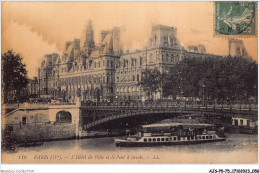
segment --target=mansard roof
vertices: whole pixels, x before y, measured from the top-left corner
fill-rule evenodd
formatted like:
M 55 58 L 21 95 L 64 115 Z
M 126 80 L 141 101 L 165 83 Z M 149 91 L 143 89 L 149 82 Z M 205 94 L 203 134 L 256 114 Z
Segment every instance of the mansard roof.
M 68 55 L 68 57 L 73 57 L 73 44 L 69 45 L 69 46 L 66 51 L 66 52 Z
M 56 65 L 61 63 L 61 61 L 60 56 L 59 56 L 56 61 L 55 63 Z
M 45 67 L 45 60 L 42 60 L 41 64 L 41 68 Z
M 113 43 L 112 34 L 107 34 L 105 38 L 102 43 L 102 45 L 104 45 L 105 46 L 103 50 L 103 54 L 107 54 L 111 53 L 110 50 L 113 49 Z

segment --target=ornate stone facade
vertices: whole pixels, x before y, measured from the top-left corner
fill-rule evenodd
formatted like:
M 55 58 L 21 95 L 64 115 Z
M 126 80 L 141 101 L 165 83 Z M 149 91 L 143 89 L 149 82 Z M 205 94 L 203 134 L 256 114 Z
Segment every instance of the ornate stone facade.
M 181 46 L 177 37 L 177 29 L 173 27 L 158 25 L 152 27 L 151 35 L 144 49 L 131 52 L 127 51 L 123 52 L 121 48 L 120 39 L 120 28 L 115 27 L 111 30 L 101 32 L 99 45 L 94 43 L 94 32 L 92 28 L 92 22 L 89 21 L 81 40 L 76 39 L 72 42 L 68 41 L 65 45 L 64 53 L 60 56 L 56 54 L 45 55 L 44 59 L 39 70 L 39 90 L 41 95 L 51 95 L 52 98 L 74 99 L 78 96 L 81 96 L 82 100 L 93 101 L 125 100 L 143 100 L 147 99 L 145 93 L 137 84 L 141 80 L 143 70 L 147 68 L 156 68 L 162 72 L 167 70 L 175 64 L 185 57 L 197 57 L 216 56 L 207 54 L 204 46 L 202 45 L 188 47 L 188 52 Z M 155 98 L 161 98 L 160 91 Z
M 170 27 L 161 25 L 157 25 L 152 27 L 151 35 L 147 43 L 147 47 L 144 49 L 129 53 L 129 52 L 122 54 L 116 67 L 115 72 L 115 85 L 116 89 L 115 94 L 115 98 L 121 99 L 134 100 L 142 100 L 146 99 L 146 96 L 138 84 L 142 77 L 142 71 L 146 68 L 156 68 L 162 72 L 167 70 L 173 65 L 181 60 L 183 48 L 182 49 L 177 38 L 177 29 Z M 158 96 L 160 99 L 160 92 Z
M 94 34 L 91 21 L 89 21 L 85 33 L 85 37 L 83 41 L 76 39 L 72 42 L 66 42 L 65 46 L 65 50 L 62 56 L 56 58 L 46 55 L 46 57 L 42 64 L 41 68 L 39 68 L 39 76 L 40 81 L 43 81 L 40 88 L 43 94 L 50 94 L 56 98 L 73 99 L 77 96 L 81 96 L 83 100 L 110 100 L 114 98 L 115 74 L 115 66 L 120 58 L 121 50 L 119 41 L 120 39 L 120 29 L 116 27 L 109 31 L 101 31 L 101 41 L 99 45 L 95 45 L 93 38 Z

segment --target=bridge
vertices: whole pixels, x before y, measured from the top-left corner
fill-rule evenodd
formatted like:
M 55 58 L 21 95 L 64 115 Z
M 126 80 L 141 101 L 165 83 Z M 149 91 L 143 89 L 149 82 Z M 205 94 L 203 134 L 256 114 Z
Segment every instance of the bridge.
M 21 112 L 46 112 L 46 116 L 50 122 L 57 122 L 57 114 L 63 111 L 69 112 L 72 117 L 72 123 L 76 124 L 78 130 L 89 130 L 96 129 L 94 130 L 104 129 L 107 127 L 116 127 L 123 123 L 136 125 L 141 124 L 151 123 L 165 119 L 174 118 L 184 115 L 188 115 L 190 117 L 207 116 L 208 119 L 216 119 L 216 118 L 224 120 L 227 118 L 231 119 L 233 117 L 249 119 L 253 121 L 258 120 L 258 105 L 251 103 L 230 103 L 225 102 L 219 103 L 203 103 L 183 101 L 159 101 L 142 102 L 138 101 L 124 102 L 83 102 L 77 101 L 77 104 L 68 103 L 50 104 L 26 104 L 20 105 L 20 107 L 6 114 L 5 117 L 7 118 L 12 115 L 15 116 Z
M 215 118 L 217 117 L 221 119 L 231 118 L 233 117 L 251 119 L 249 120 L 256 121 L 258 118 L 258 108 L 257 104 L 247 103 L 223 103 L 201 103 L 182 101 L 174 101 L 158 102 L 157 101 L 144 103 L 142 102 L 130 102 L 98 103 L 93 103 L 81 102 L 81 119 L 80 117 L 82 128 L 83 130 L 87 130 L 103 128 L 110 124 L 115 125 L 122 123 L 123 119 L 126 122 L 139 122 L 150 123 L 168 118 L 173 118 L 182 115 L 189 115 L 193 116 L 200 115 L 204 115 L 211 116 L 208 118 Z
M 188 121 L 205 121 L 216 124 L 225 124 L 230 123 L 232 118 L 242 118 L 249 119 L 252 121 L 258 121 L 258 105 L 251 103 L 204 103 L 177 101 L 171 101 L 133 102 L 114 102 L 110 103 L 106 102 L 85 102 L 78 100 L 74 103 L 44 103 L 31 104 L 25 103 L 20 105 L 12 111 L 8 108 L 9 112 L 2 116 L 2 120 L 4 124 L 3 128 L 10 128 L 17 137 L 25 139 L 29 137 L 36 139 L 40 137 L 42 139 L 58 139 L 78 137 L 85 137 L 84 133 L 87 133 L 92 130 L 97 131 L 111 130 L 114 129 L 123 130 L 143 124 L 148 124 L 153 123 L 167 119 L 173 119 L 178 120 L 179 118 L 192 119 Z

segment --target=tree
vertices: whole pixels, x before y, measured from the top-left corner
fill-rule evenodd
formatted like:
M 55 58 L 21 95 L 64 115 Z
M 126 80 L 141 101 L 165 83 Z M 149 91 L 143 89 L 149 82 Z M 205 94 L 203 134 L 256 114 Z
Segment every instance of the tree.
M 186 57 L 180 62 L 174 65 L 168 74 L 162 76 L 165 78 L 162 88 L 163 88 L 163 96 L 167 97 L 170 95 L 174 96 L 181 95 L 187 97 L 198 97 L 212 101 L 217 99 L 220 100 L 238 100 L 247 99 L 253 96 L 257 97 L 257 74 L 258 66 L 256 62 L 250 59 L 241 57 L 224 57 L 218 58 L 219 57 L 214 57 L 210 56 L 202 58 L 200 57 Z
M 162 86 L 162 75 L 160 71 L 159 70 L 155 68 L 156 69 L 145 69 L 142 73 L 142 78 L 139 84 L 148 95 L 152 100 L 153 98 L 153 96 L 156 95 L 156 94 Z
M 14 98 L 15 100 L 19 100 L 19 98 L 20 90 L 27 86 L 28 82 L 27 72 L 26 69 L 26 65 L 22 63 L 22 61 L 23 57 L 19 54 L 17 54 L 11 50 L 9 50 L 3 54 L 2 55 L 2 73 L 4 97 L 4 102 L 7 102 L 8 100 L 8 94 L 9 96 L 11 92 L 14 92 Z
M 181 76 L 182 71 L 181 70 L 181 65 L 177 65 L 170 69 L 171 70 L 167 73 L 163 74 L 163 79 L 164 77 L 162 89 L 163 93 L 163 97 L 167 97 L 171 95 L 171 96 L 176 97 L 176 96 L 181 94 L 182 79 Z

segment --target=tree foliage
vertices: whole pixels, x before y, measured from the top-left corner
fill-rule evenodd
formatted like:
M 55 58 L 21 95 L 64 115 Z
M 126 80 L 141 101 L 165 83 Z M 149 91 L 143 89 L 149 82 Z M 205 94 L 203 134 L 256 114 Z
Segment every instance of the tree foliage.
M 146 93 L 147 91 L 148 96 L 150 96 L 150 98 L 154 98 L 153 97 L 160 89 L 162 85 L 162 81 L 163 77 L 161 73 L 158 69 L 154 68 L 156 69 L 145 69 L 142 73 L 142 77 L 140 82 L 139 83 L 139 84 L 143 89 Z
M 181 95 L 189 97 L 201 97 L 204 95 L 209 99 L 219 99 L 228 100 L 247 99 L 251 96 L 257 96 L 257 66 L 256 62 L 246 58 L 236 57 L 227 57 L 223 58 L 209 57 L 207 58 L 185 58 L 174 66 L 165 77 L 166 79 L 163 84 L 163 96 L 166 97 L 170 95 L 176 96 L 177 95 Z
M 2 73 L 4 93 L 4 100 L 6 103 L 8 94 L 12 91 L 15 91 L 16 99 L 19 100 L 19 96 L 20 92 L 21 89 L 27 86 L 28 82 L 27 72 L 26 69 L 26 65 L 22 63 L 22 61 L 23 57 L 19 54 L 17 54 L 11 50 L 9 50 L 3 54 L 2 55 Z

